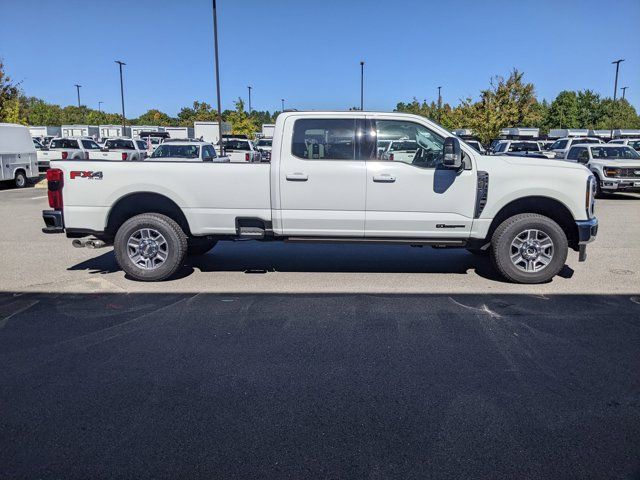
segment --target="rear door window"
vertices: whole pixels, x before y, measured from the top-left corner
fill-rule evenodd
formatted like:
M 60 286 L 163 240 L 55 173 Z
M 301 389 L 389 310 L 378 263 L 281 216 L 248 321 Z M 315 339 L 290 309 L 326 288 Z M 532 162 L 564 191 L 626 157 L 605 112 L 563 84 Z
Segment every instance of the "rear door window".
M 356 119 L 300 119 L 295 121 L 292 142 L 292 153 L 295 157 L 311 160 L 356 160 Z

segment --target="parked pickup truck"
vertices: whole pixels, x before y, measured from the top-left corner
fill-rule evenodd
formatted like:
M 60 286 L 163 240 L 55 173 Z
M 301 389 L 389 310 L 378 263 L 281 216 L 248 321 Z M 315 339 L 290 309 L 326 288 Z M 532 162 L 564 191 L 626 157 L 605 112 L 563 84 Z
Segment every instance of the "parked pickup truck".
M 118 264 L 133 279 L 156 281 L 168 278 L 181 267 L 185 254 L 203 254 L 221 240 L 251 239 L 299 242 L 384 243 L 465 248 L 476 254 L 489 253 L 497 270 L 509 281 L 524 283 L 547 282 L 563 268 L 569 248 L 579 251 L 579 261 L 586 260 L 586 245 L 596 237 L 598 223 L 594 215 L 595 179 L 589 170 L 579 163 L 523 157 L 483 156 L 441 127 L 420 116 L 399 113 L 338 112 L 284 112 L 277 117 L 271 163 L 254 164 L 187 162 L 60 162 L 48 172 L 50 209 L 43 212 L 46 233 L 65 232 L 79 246 L 113 246 Z M 378 158 L 377 137 L 416 144 L 414 154 L 387 160 Z
M 167 141 L 157 147 L 153 153 L 148 157 L 150 161 L 164 161 L 177 162 L 181 161 L 188 162 L 206 162 L 227 163 L 230 161 L 228 157 L 219 157 L 213 145 L 207 142 L 195 141 Z
M 594 174 L 597 184 L 597 196 L 603 196 L 608 193 L 623 192 L 640 192 L 640 154 L 628 145 L 610 144 L 577 144 L 571 147 L 567 155 L 567 160 L 576 162 L 586 165 Z
M 147 143 L 143 140 L 134 140 L 126 138 L 115 138 L 106 140 L 103 148 L 98 151 L 90 152 L 89 159 L 94 160 L 127 161 L 135 161 L 144 160 L 147 156 Z
M 67 138 L 55 138 L 51 140 L 48 149 L 37 150 L 38 166 L 39 172 L 45 172 L 50 166 L 50 162 L 56 160 L 89 160 L 91 152 L 101 151 L 100 145 L 90 138 L 74 137 Z
M 256 149 L 251 141 L 247 139 L 238 138 L 238 139 L 230 138 L 224 140 L 224 154 L 229 157 L 231 163 L 244 163 L 261 162 L 261 153 Z

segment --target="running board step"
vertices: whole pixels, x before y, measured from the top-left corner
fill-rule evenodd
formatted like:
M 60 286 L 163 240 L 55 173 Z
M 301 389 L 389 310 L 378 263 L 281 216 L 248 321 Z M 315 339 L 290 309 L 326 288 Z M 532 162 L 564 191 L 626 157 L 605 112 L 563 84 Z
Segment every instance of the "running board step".
M 257 227 L 244 227 L 240 226 L 238 230 L 239 237 L 252 238 L 265 238 L 265 230 L 261 228 Z
M 333 238 L 327 237 L 288 237 L 285 241 L 294 242 L 306 242 L 329 243 L 366 243 L 389 244 L 425 245 L 433 246 L 454 247 L 463 247 L 467 244 L 465 239 L 436 239 L 396 238 L 371 238 L 337 237 Z

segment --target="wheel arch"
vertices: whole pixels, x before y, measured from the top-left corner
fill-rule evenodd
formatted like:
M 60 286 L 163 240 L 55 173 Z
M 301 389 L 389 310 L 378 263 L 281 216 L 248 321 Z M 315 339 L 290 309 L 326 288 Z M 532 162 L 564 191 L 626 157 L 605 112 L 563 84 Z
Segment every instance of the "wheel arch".
M 570 210 L 565 204 L 558 200 L 550 197 L 542 196 L 528 196 L 513 200 L 502 207 L 495 216 L 492 221 L 487 234 L 486 241 L 490 241 L 493 234 L 499 225 L 506 219 L 518 214 L 525 213 L 536 213 L 550 218 L 556 222 L 562 229 L 567 237 L 570 248 L 578 250 L 578 230 L 573 216 Z
M 188 221 L 181 208 L 172 200 L 166 196 L 155 192 L 135 192 L 120 197 L 112 206 L 107 216 L 105 231 L 108 235 L 113 237 L 122 224 L 127 220 L 133 216 L 145 213 L 155 213 L 164 215 L 174 220 L 181 228 L 185 234 L 190 235 L 190 229 Z

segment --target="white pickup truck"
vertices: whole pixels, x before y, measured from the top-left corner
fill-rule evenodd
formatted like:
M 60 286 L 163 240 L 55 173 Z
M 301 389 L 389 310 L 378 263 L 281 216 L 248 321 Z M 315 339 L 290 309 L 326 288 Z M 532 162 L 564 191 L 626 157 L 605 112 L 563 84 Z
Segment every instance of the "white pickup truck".
M 231 163 L 246 163 L 261 162 L 261 153 L 256 149 L 251 141 L 247 139 L 237 138 L 229 138 L 224 140 L 224 154 L 229 157 Z
M 595 180 L 590 171 L 582 165 L 564 161 L 523 157 L 483 156 L 439 126 L 422 117 L 400 113 L 336 112 L 286 112 L 277 117 L 271 163 L 153 162 L 60 162 L 48 173 L 50 210 L 44 210 L 45 233 L 65 232 L 79 246 L 113 245 L 118 263 L 131 278 L 149 281 L 164 280 L 181 268 L 185 254 L 204 253 L 220 240 L 252 239 L 310 242 L 366 242 L 465 248 L 475 253 L 489 252 L 498 271 L 511 282 L 536 283 L 548 281 L 563 268 L 569 247 L 579 252 L 579 261 L 586 259 L 586 245 L 596 237 L 598 223 L 594 215 Z M 414 156 L 403 156 L 401 161 L 378 158 L 378 138 L 416 142 Z
M 56 160 L 89 160 L 91 152 L 99 152 L 101 148 L 99 144 L 90 138 L 76 137 L 56 138 L 51 140 L 48 149 L 37 150 L 38 166 L 39 171 L 44 172 L 50 167 L 50 162 Z
M 126 138 L 107 139 L 103 148 L 97 151 L 90 152 L 89 159 L 94 160 L 138 161 L 143 160 L 147 157 L 147 143 L 143 140 L 135 140 Z

